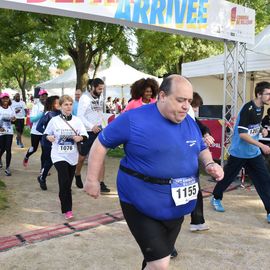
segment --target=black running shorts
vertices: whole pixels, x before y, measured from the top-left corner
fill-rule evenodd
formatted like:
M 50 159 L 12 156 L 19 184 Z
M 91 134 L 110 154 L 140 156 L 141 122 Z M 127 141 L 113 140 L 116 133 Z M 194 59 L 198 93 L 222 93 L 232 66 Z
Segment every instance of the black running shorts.
M 79 152 L 80 155 L 83 156 L 87 156 L 91 148 L 91 147 L 98 135 L 99 134 L 97 134 L 93 132 L 87 132 L 88 134 L 88 139 L 82 142 L 81 143 L 81 148 Z
M 15 124 L 16 131 L 20 134 L 22 134 L 24 129 L 25 121 L 25 119 L 16 119 L 14 124 Z
M 175 242 L 180 231 L 181 227 L 184 217 L 177 219 L 165 221 L 156 220 L 145 215 L 138 211 L 133 205 L 120 201 L 123 213 L 129 228 L 134 237 L 138 244 L 144 256 L 144 259 L 148 262 L 156 260 L 161 259 L 170 255 L 174 248 Z

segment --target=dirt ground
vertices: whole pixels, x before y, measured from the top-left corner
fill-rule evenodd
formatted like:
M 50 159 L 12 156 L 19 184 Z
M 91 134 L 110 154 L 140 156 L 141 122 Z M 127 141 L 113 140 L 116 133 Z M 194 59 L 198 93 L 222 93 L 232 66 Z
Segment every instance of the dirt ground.
M 239 269 L 244 270 L 250 269 L 261 270 L 269 269 L 270 261 L 269 251 L 270 247 L 270 225 L 266 221 L 266 214 L 257 193 L 252 189 L 240 189 L 227 193 L 224 198 L 225 213 L 214 212 L 210 206 L 208 197 L 205 201 L 205 218 L 211 230 L 201 233 L 190 233 L 189 228 L 190 217 L 186 217 L 182 230 L 176 242 L 176 247 L 180 253 L 178 257 L 171 262 L 170 269 L 191 270 Z M 34 270 L 55 269 L 126 270 L 139 270 L 141 265 L 142 257 L 135 241 L 131 235 L 124 220 L 93 229 L 36 243 L 14 248 L 0 253 L 1 269 L 7 270 L 12 269 L 25 269 Z M 64 220 L 60 212 L 56 172 L 53 168 L 48 179 L 48 191 L 41 191 L 36 179 L 39 172 L 39 153 L 35 153 L 29 160 L 29 167 L 25 169 L 22 165 L 22 160 L 27 148 L 19 150 L 14 143 L 11 169 L 12 177 L 6 177 L 2 168 L 0 178 L 6 183 L 9 196 L 9 203 L 10 207 L 0 212 L 0 236 L 8 236 L 56 224 L 62 224 Z M 73 187 L 73 196 L 74 202 L 73 207 L 76 220 L 102 213 L 120 209 L 115 186 L 115 181 L 119 160 L 114 158 L 106 158 L 106 182 L 113 191 L 108 195 L 103 195 L 100 199 L 95 200 L 86 195 L 83 191 Z M 211 185 L 205 178 L 202 182 L 203 187 Z M 82 175 L 85 176 L 86 168 L 85 164 Z M 30 142 L 25 139 L 27 147 Z

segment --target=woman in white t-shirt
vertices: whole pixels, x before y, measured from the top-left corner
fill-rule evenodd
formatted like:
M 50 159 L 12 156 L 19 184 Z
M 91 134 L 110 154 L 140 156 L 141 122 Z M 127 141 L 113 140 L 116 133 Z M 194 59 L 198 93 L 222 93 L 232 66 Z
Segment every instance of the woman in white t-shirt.
M 67 95 L 63 95 L 59 101 L 61 108 L 61 114 L 52 118 L 49 122 L 44 132 L 46 139 L 52 143 L 51 156 L 52 161 L 58 173 L 59 192 L 59 196 L 61 204 L 61 210 L 67 220 L 73 218 L 72 207 L 72 198 L 71 187 L 73 178 L 75 173 L 76 165 L 78 161 L 78 154 L 77 143 L 87 139 L 88 135 L 86 130 L 81 120 L 72 114 L 73 99 Z
M 6 176 L 11 176 L 10 168 L 11 158 L 12 156 L 11 151 L 13 136 L 13 128 L 12 123 L 16 120 L 15 115 L 15 113 L 11 107 L 11 101 L 8 93 L 2 93 L 0 96 L 0 158 L 1 162 L 0 163 L 0 167 L 2 167 L 2 156 L 6 151 L 6 167 L 5 172 Z

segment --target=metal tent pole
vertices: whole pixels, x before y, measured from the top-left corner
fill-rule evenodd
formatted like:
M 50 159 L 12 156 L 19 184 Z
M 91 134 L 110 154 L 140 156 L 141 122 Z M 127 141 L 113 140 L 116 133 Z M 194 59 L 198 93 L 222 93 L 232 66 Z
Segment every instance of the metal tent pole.
M 230 145 L 233 134 L 233 130 L 237 115 L 239 111 L 242 106 L 246 101 L 246 43 L 235 42 L 229 41 L 224 41 L 224 82 L 223 86 L 224 90 L 223 105 L 223 114 L 222 137 L 221 162 L 222 167 L 224 164 L 224 162 L 229 154 L 228 150 Z

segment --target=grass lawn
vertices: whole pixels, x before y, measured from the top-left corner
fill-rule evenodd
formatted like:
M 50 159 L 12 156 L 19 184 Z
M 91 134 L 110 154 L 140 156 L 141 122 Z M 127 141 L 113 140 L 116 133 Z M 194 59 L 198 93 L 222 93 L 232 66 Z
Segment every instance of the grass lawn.
M 107 154 L 109 157 L 122 158 L 124 156 L 124 152 L 123 147 L 117 147 L 114 149 L 109 149 L 107 153 Z
M 0 210 L 4 209 L 8 207 L 7 195 L 6 190 L 6 186 L 4 182 L 0 180 Z

